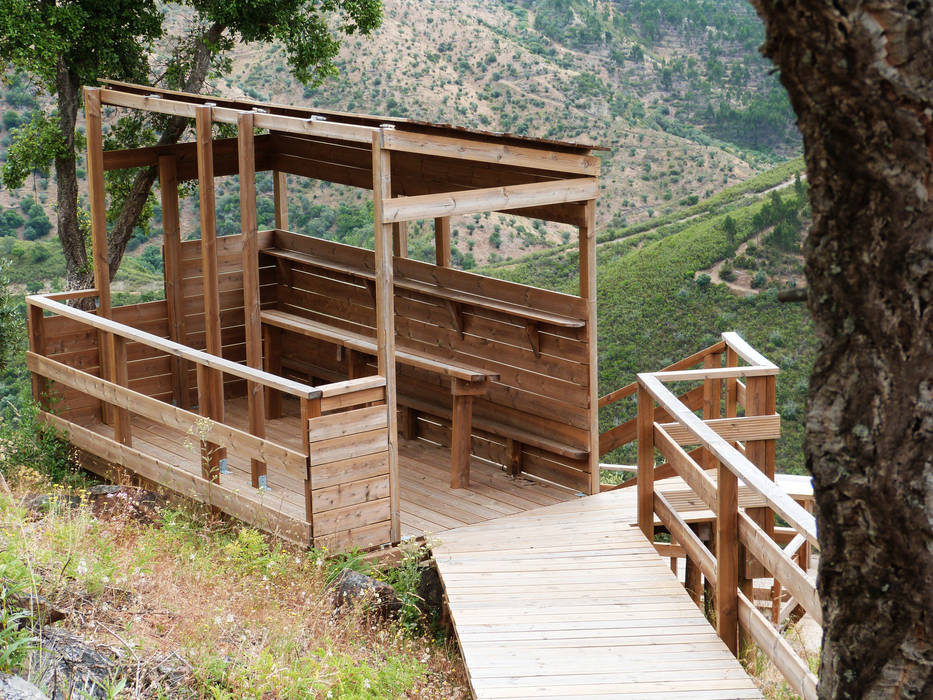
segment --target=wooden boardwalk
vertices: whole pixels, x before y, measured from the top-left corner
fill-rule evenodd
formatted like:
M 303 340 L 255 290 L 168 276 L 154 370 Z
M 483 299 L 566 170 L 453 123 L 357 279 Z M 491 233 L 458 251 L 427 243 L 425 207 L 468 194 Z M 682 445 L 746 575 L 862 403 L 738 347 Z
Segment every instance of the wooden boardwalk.
M 762 698 L 755 684 L 720 639 L 662 558 L 637 527 L 635 489 L 620 489 L 444 532 L 433 548 L 473 692 L 477 700 L 549 698 L 555 700 L 586 698 L 628 700 Z

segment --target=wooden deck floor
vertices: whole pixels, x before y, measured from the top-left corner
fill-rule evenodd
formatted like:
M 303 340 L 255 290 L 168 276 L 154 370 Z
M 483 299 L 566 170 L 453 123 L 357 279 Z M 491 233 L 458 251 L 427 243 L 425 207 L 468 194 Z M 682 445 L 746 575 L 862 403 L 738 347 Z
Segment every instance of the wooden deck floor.
M 549 698 L 555 700 L 588 698 L 627 700 L 762 698 L 754 683 L 719 638 L 668 567 L 637 527 L 635 489 L 621 489 L 441 533 L 434 551 L 473 691 L 477 700 Z
M 450 450 L 421 441 L 400 440 L 399 457 L 402 536 L 411 538 L 436 535 L 450 529 L 577 499 L 573 491 L 532 479 L 508 477 L 501 469 L 479 459 L 472 459 L 470 488 L 450 489 Z M 232 473 L 222 475 L 221 483 L 279 516 L 298 522 L 305 522 L 304 485 L 270 471 L 268 477 L 270 489 L 261 495 L 250 487 L 249 460 L 228 454 L 228 466 Z M 197 436 L 189 435 L 134 415 L 132 421 L 133 447 L 170 464 L 181 466 L 190 473 L 199 475 L 201 470 Z M 282 444 L 300 450 L 301 444 L 297 402 L 285 401 L 285 416 L 267 422 L 267 436 Z M 245 399 L 233 399 L 225 403 L 225 420 L 234 427 L 249 428 Z M 86 426 L 100 435 L 112 438 L 112 428 L 99 422 Z

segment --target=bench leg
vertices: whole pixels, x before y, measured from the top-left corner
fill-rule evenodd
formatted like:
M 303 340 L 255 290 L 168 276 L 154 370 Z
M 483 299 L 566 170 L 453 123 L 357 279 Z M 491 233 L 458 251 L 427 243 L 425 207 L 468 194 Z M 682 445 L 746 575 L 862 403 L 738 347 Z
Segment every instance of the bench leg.
M 511 476 L 519 476 L 522 470 L 522 443 L 509 437 L 506 444 L 506 449 L 507 453 L 506 458 L 507 473 Z
M 469 487 L 470 473 L 471 440 L 472 424 L 472 395 L 459 395 L 455 393 L 453 397 L 451 459 L 451 488 L 465 488 Z
M 402 437 L 407 440 L 413 440 L 417 439 L 417 416 L 415 410 L 407 406 L 399 406 L 400 418 L 400 426 Z

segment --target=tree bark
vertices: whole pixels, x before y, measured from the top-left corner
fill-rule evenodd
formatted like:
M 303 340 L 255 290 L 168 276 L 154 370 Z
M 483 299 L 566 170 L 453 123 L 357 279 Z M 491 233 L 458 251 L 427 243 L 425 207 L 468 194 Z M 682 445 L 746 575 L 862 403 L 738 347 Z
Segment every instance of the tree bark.
M 821 348 L 811 378 L 805 447 L 807 466 L 813 472 L 821 551 L 818 585 L 825 619 L 819 689 L 821 698 L 933 698 L 933 144 L 933 9 L 930 2 L 911 0 L 836 0 L 832 2 L 752 0 L 766 24 L 765 54 L 775 61 L 796 112 L 803 137 L 814 223 L 805 244 L 809 302 Z
M 120 266 L 128 243 L 157 176 L 156 168 L 141 169 L 134 179 L 131 189 L 108 237 L 108 254 L 110 276 L 112 280 Z M 181 91 L 197 93 L 203 88 L 211 63 L 211 47 L 217 44 L 226 27 L 218 23 L 213 23 L 197 41 L 191 69 Z M 182 117 L 172 117 L 159 139 L 158 145 L 170 145 L 176 143 L 184 132 L 188 121 Z
M 73 289 L 93 287 L 93 275 L 88 262 L 87 251 L 78 220 L 78 188 L 76 172 L 76 159 L 74 145 L 76 120 L 79 101 L 78 93 L 79 87 L 76 76 L 65 67 L 64 61 L 59 59 L 56 78 L 56 87 L 58 96 L 59 124 L 64 141 L 64 155 L 54 158 L 57 183 L 57 234 L 61 243 L 66 262 L 67 287 Z

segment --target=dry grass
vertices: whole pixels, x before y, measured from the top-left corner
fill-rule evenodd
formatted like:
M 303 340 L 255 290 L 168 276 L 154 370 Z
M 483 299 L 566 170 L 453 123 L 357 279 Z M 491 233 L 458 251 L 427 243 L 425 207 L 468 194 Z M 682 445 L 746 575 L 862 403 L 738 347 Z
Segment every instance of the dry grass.
M 127 679 L 125 697 L 286 698 L 455 698 L 468 696 L 461 664 L 451 643 L 436 642 L 424 632 L 373 619 L 361 609 L 335 616 L 326 588 L 335 564 L 321 552 L 301 551 L 270 540 L 254 530 L 211 519 L 209 514 L 180 507 L 164 507 L 151 522 L 139 522 L 136 508 L 115 508 L 98 518 L 86 497 L 78 508 L 67 507 L 64 496 L 39 516 L 22 505 L 27 494 L 55 489 L 33 470 L 21 469 L 0 498 L 0 549 L 22 561 L 35 580 L 35 589 L 69 614 L 60 624 L 120 654 Z M 154 687 L 150 670 L 168 660 L 177 670 L 178 687 Z

